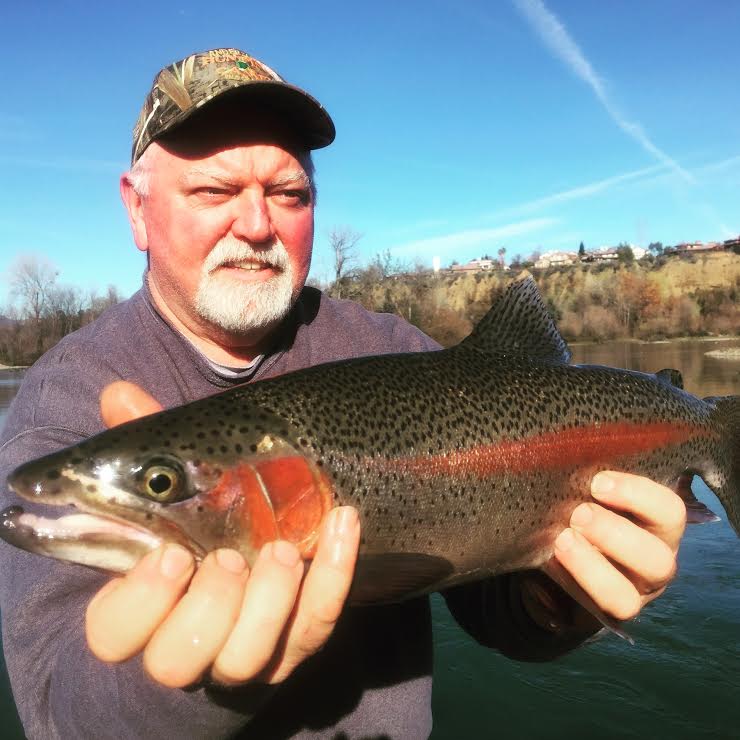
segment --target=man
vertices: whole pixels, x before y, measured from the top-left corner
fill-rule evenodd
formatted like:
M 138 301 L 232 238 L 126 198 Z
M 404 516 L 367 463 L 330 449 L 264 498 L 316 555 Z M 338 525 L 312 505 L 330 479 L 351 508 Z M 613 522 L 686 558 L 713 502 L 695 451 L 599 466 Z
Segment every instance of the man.
M 1 480 L 14 466 L 138 415 L 200 398 L 221 389 L 319 363 L 364 354 L 435 349 L 434 342 L 397 318 L 369 313 L 355 304 L 331 300 L 304 285 L 311 257 L 315 192 L 310 150 L 329 144 L 335 135 L 331 119 L 313 98 L 288 84 L 260 62 L 237 50 L 221 49 L 191 56 L 159 72 L 135 129 L 131 171 L 122 177 L 121 190 L 138 248 L 146 252 L 148 266 L 142 290 L 81 331 L 63 340 L 30 370 L 8 416 L 0 450 Z M 197 569 L 187 551 L 173 544 L 146 556 L 128 576 L 107 581 L 103 574 L 3 547 L 1 598 L 6 660 L 19 710 L 29 737 L 51 738 L 364 736 L 425 737 L 431 730 L 431 622 L 427 598 L 384 607 L 342 610 L 357 556 L 360 528 L 355 510 L 342 507 L 327 517 L 314 560 L 307 573 L 295 547 L 284 541 L 266 544 L 251 572 L 238 552 L 223 550 L 210 554 Z M 604 473 L 593 480 L 595 503 L 580 505 L 557 543 L 557 558 L 607 615 L 628 620 L 663 589 L 675 570 L 675 556 L 686 519 L 682 502 L 671 491 L 643 479 Z M 459 587 L 444 595 L 454 616 L 476 639 L 519 659 L 544 660 L 574 648 L 599 628 L 592 618 L 540 574 L 522 573 Z M 15 501 L 3 486 L 3 505 Z

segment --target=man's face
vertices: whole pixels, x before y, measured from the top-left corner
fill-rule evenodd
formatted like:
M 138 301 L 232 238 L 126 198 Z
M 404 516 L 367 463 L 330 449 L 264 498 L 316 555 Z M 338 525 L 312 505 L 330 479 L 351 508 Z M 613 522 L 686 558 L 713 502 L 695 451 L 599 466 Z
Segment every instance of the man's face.
M 141 202 L 146 244 L 138 247 L 148 250 L 150 279 L 171 312 L 198 336 L 218 334 L 244 337 L 258 341 L 284 318 L 300 292 L 308 274 L 313 236 L 313 202 L 309 179 L 296 156 L 278 144 L 228 138 L 213 145 L 165 148 L 155 143 L 148 148 L 149 190 Z

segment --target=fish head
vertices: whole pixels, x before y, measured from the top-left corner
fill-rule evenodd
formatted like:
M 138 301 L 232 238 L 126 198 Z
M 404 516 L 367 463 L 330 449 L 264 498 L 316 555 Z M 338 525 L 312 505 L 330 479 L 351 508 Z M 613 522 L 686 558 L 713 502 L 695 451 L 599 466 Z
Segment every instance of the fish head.
M 9 476 L 8 484 L 20 497 L 38 504 L 73 507 L 76 512 L 53 520 L 13 507 L 3 512 L 0 533 L 3 539 L 26 550 L 113 571 L 128 571 L 141 557 L 162 544 L 172 541 L 189 549 L 198 561 L 210 551 L 224 546 L 236 549 L 253 565 L 263 544 L 280 538 L 293 542 L 308 560 L 313 555 L 321 521 L 332 504 L 331 486 L 305 440 L 292 431 L 285 421 L 262 410 L 240 410 L 240 419 L 232 424 L 218 417 L 211 423 L 192 424 L 193 410 L 186 406 L 124 424 L 71 447 L 20 466 Z

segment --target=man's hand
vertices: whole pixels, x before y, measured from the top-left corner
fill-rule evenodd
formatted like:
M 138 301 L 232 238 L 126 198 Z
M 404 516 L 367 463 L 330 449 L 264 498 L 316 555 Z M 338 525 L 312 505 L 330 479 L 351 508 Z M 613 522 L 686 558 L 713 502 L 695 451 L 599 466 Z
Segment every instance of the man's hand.
M 272 684 L 284 680 L 301 661 L 318 651 L 329 637 L 342 610 L 351 583 L 359 544 L 359 521 L 355 509 L 344 507 L 332 510 L 324 522 L 315 557 L 307 574 L 296 546 L 282 540 L 264 545 L 251 571 L 238 551 L 223 549 L 209 554 L 196 570 L 192 555 L 179 545 L 169 544 L 149 554 L 125 577 L 113 579 L 92 599 L 87 612 L 86 630 L 89 647 L 99 659 L 111 662 L 121 661 L 143 651 L 146 670 L 155 680 L 169 687 L 184 687 L 207 675 L 224 684 L 240 684 L 254 679 Z M 119 382 L 107 387 L 101 397 L 101 414 L 109 427 L 161 409 L 157 402 L 134 384 Z
M 668 488 L 636 475 L 610 471 L 597 474 L 592 481 L 592 496 L 600 503 L 583 503 L 576 508 L 570 520 L 570 527 L 559 535 L 555 544 L 555 557 L 599 607 L 608 615 L 620 620 L 633 619 L 646 604 L 661 594 L 676 572 L 676 556 L 686 523 L 686 508 L 681 498 Z

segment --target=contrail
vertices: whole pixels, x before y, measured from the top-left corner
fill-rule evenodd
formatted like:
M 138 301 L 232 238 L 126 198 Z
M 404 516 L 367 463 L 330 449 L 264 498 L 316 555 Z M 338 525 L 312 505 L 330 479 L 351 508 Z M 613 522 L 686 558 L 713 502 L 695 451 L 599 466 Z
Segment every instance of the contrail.
M 495 215 L 499 217 L 503 214 L 509 214 L 522 213 L 537 210 L 541 208 L 569 201 L 588 197 L 604 191 L 620 183 L 642 179 L 654 174 L 666 172 L 666 167 L 661 163 L 644 168 L 624 173 L 580 186 L 548 195 L 504 209 Z
M 694 182 L 694 178 L 673 159 L 654 144 L 647 135 L 640 124 L 627 119 L 608 97 L 604 84 L 564 26 L 552 12 L 547 9 L 542 0 L 512 0 L 516 6 L 552 53 L 569 67 L 573 73 L 585 82 L 592 90 L 601 104 L 618 127 L 640 144 L 644 150 L 677 173 L 688 182 Z

